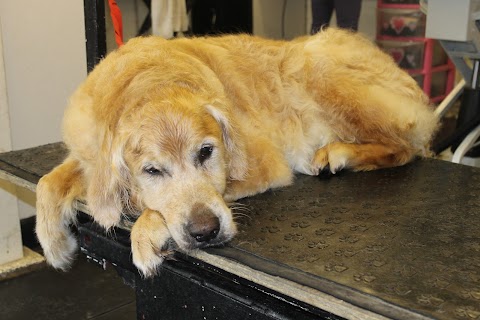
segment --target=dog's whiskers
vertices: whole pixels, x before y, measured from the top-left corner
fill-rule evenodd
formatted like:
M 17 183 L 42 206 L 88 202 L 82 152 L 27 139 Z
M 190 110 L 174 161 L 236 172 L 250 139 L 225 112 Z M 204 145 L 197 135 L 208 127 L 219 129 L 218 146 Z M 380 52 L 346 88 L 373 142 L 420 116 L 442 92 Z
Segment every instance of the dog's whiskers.
M 235 210 L 242 211 L 251 212 L 251 209 L 246 205 L 241 203 L 237 203 L 235 202 L 233 203 L 229 203 L 228 205 L 230 209 Z
M 246 217 L 250 218 L 252 217 L 248 214 L 241 212 L 232 212 L 232 215 L 235 217 Z
M 243 223 L 246 219 L 251 220 L 252 220 L 252 217 L 249 215 L 245 213 L 241 212 L 232 212 L 232 216 L 233 220 L 237 223 L 243 224 Z
M 251 211 L 252 210 L 247 210 L 236 208 L 229 208 L 231 209 L 233 213 L 248 215 L 250 215 Z
M 228 203 L 229 208 L 231 209 L 233 220 L 238 223 L 241 223 L 243 219 L 247 218 L 251 220 L 252 219 L 250 215 L 252 211 L 249 207 L 244 204 L 236 202 L 231 202 L 233 203 Z
M 106 231 L 106 235 L 112 238 L 116 238 L 116 232 L 115 227 L 109 227 L 111 228 L 107 228 Z

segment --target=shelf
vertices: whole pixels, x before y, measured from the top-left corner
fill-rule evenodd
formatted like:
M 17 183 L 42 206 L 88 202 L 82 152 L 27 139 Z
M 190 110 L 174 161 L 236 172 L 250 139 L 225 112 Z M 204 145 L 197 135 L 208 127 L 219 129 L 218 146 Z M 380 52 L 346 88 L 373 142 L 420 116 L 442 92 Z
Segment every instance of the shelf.
M 446 71 L 454 70 L 454 67 L 449 64 L 446 64 L 442 65 L 430 68 L 428 71 L 424 69 L 418 69 L 404 70 L 407 71 L 409 74 L 414 75 L 419 75 L 427 73 L 435 73 L 439 72 Z
M 390 41 L 409 42 L 424 42 L 428 39 L 424 37 L 401 37 L 391 36 L 381 35 L 377 35 L 376 38 L 376 40 L 385 41 Z
M 420 9 L 420 5 L 418 4 L 396 4 L 380 3 L 380 0 L 379 3 L 377 6 L 378 8 L 383 9 Z
M 420 5 L 419 2 L 421 1 L 409 0 L 402 0 L 404 1 L 398 0 L 378 0 L 377 3 L 377 7 L 380 8 L 405 9 L 420 9 Z M 399 3 L 402 2 L 404 3 Z
M 386 3 L 394 1 L 382 0 L 378 0 L 377 5 L 378 13 L 376 41 L 381 48 L 393 57 L 397 64 L 412 76 L 430 99 L 432 103 L 439 103 L 452 90 L 455 76 L 455 70 L 454 66 L 445 54 L 442 56 L 443 49 L 439 46 L 437 41 L 424 37 L 426 19 L 424 14 L 420 11 L 420 4 L 416 3 Z

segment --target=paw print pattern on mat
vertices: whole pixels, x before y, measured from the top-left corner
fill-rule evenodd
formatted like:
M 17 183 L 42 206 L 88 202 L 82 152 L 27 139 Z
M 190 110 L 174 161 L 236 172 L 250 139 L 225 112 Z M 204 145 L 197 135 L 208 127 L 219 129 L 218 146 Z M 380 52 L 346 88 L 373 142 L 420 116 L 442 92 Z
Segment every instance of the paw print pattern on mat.
M 353 276 L 355 281 L 360 282 L 370 283 L 376 280 L 377 279 L 373 274 L 369 273 L 359 273 L 361 274 L 356 274 Z
M 332 262 L 331 262 L 325 265 L 325 271 L 341 273 L 349 269 L 349 268 L 342 263 Z
M 284 236 L 284 237 L 285 240 L 290 241 L 301 241 L 305 239 L 305 238 L 302 234 L 298 233 L 289 233 Z
M 297 261 L 300 262 L 309 262 L 311 263 L 316 261 L 320 259 L 320 256 L 316 254 L 304 254 L 297 256 Z
M 350 231 L 355 231 L 364 232 L 368 230 L 370 228 L 367 225 L 363 224 L 359 225 L 354 225 L 350 226 Z
M 264 233 L 276 233 L 280 231 L 279 227 L 275 226 L 264 226 L 266 227 L 262 227 L 261 230 Z
M 342 218 L 338 217 L 328 217 L 325 219 L 325 223 L 328 224 L 341 224 L 344 220 Z
M 424 294 L 417 297 L 418 304 L 419 303 L 423 305 L 438 307 L 439 306 L 446 301 L 434 295 L 428 294 Z
M 254 253 L 268 260 L 300 270 L 313 276 L 326 279 L 369 295 L 377 296 L 384 301 L 405 307 L 410 311 L 428 315 L 434 319 L 480 319 L 480 241 L 477 235 L 480 228 L 480 169 L 456 165 L 454 171 L 448 163 L 434 161 L 434 168 L 430 167 L 430 160 L 422 160 L 403 167 L 377 171 L 356 173 L 346 172 L 333 179 L 323 180 L 313 177 L 295 176 L 295 185 L 246 199 L 255 214 L 252 218 L 253 223 L 233 240 L 234 247 L 243 240 L 245 250 L 255 249 Z M 248 246 L 253 239 L 266 238 L 266 242 Z M 470 181 L 466 189 L 465 181 Z
M 273 214 L 270 218 L 271 221 L 284 221 L 288 220 L 288 218 L 287 214 L 281 213 L 277 214 Z
M 312 241 L 308 242 L 308 248 L 314 249 L 315 248 L 320 249 L 324 249 L 328 247 L 330 245 L 325 241 L 321 240 L 317 242 Z
M 291 224 L 291 227 L 296 228 L 301 228 L 303 229 L 308 227 L 312 224 L 310 222 L 306 221 L 296 221 Z
M 341 250 L 337 250 L 333 253 L 337 256 L 343 256 L 348 258 L 351 257 L 355 256 L 359 252 L 352 249 L 339 249 Z
M 326 228 L 324 229 L 317 229 L 315 232 L 316 235 L 321 236 L 327 236 L 327 237 L 335 234 L 336 232 L 335 233 L 334 229 Z
M 476 320 L 480 319 L 480 309 L 470 306 L 462 306 L 457 308 L 456 308 L 455 312 L 458 318 L 472 320 Z
M 352 244 L 358 242 L 359 240 L 360 239 L 352 235 L 344 235 L 339 238 L 340 243 L 341 242 L 344 242 Z

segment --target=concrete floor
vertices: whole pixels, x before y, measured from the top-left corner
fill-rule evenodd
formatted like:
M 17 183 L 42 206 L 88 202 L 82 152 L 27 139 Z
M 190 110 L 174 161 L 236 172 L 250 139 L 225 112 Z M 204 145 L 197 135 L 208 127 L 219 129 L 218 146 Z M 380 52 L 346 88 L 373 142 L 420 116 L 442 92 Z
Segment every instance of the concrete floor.
M 50 267 L 46 267 L 28 274 L 0 282 L 0 320 L 46 320 L 65 319 L 74 320 L 78 319 L 119 320 L 136 319 L 135 290 L 125 285 L 114 269 L 104 270 L 94 264 L 87 262 L 84 255 L 79 254 L 73 268 L 67 272 L 59 272 Z

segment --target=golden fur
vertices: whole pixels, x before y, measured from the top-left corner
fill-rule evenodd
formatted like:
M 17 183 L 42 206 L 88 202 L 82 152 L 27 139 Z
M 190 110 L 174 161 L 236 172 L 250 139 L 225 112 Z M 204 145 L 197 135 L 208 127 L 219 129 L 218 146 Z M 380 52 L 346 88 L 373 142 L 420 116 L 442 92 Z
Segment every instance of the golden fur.
M 49 264 L 65 270 L 78 246 L 67 225 L 75 220 L 72 203 L 77 197 L 86 199 L 93 218 L 107 229 L 118 224 L 123 214 L 140 215 L 133 227 L 131 237 L 134 263 L 145 276 L 153 275 L 164 257 L 164 246 L 171 237 L 184 250 L 224 243 L 236 234 L 231 209 L 224 203 L 292 183 L 294 171 L 314 176 L 324 169 L 334 173 L 344 168 L 356 171 L 403 165 L 417 155 L 426 155 L 437 122 L 427 98 L 408 74 L 398 68 L 390 58 L 361 36 L 330 28 L 316 35 L 288 42 L 270 40 L 244 35 L 168 40 L 153 37 L 133 39 L 102 61 L 73 95 L 64 118 L 64 140 L 70 151 L 68 159 L 39 181 L 37 233 Z

